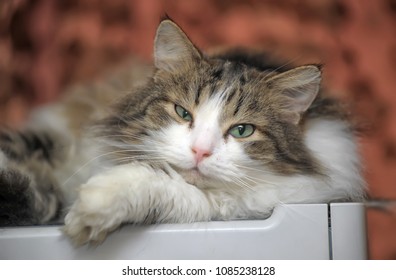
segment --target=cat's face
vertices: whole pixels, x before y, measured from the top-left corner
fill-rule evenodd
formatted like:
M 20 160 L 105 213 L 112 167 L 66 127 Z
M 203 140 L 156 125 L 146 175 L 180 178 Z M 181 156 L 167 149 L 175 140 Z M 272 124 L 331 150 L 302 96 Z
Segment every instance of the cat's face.
M 150 141 L 155 140 L 157 153 L 178 169 L 189 182 L 195 183 L 199 179 L 215 178 L 228 181 L 237 180 L 241 167 L 246 166 L 249 159 L 245 145 L 259 139 L 259 133 L 256 126 L 265 124 L 261 122 L 253 122 L 252 114 L 247 114 L 242 107 L 237 105 L 243 86 L 238 82 L 233 82 L 229 78 L 219 76 L 219 72 L 214 72 L 210 65 L 202 66 L 189 74 L 174 80 L 175 76 L 167 77 L 162 92 L 167 96 L 166 101 L 161 104 L 163 110 L 155 106 L 149 109 L 167 116 L 167 120 L 162 123 L 161 128 L 152 131 Z M 224 76 L 231 74 L 224 70 Z M 188 89 L 183 85 L 188 84 Z M 206 71 L 212 71 L 211 75 Z
M 289 173 L 312 169 L 313 163 L 309 154 L 302 143 L 302 133 L 299 125 L 302 114 L 307 110 L 319 90 L 320 72 L 316 66 L 299 67 L 281 74 L 271 71 L 260 71 L 241 63 L 220 59 L 204 57 L 192 44 L 178 27 L 169 20 L 162 22 L 157 32 L 155 47 L 155 63 L 157 70 L 152 80 L 134 97 L 121 106 L 124 119 L 133 120 L 120 129 L 127 135 L 136 135 L 129 141 L 152 161 L 165 161 L 174 167 L 190 183 L 198 184 L 209 179 L 245 184 L 249 172 L 267 172 Z M 122 142 L 129 142 L 126 136 Z

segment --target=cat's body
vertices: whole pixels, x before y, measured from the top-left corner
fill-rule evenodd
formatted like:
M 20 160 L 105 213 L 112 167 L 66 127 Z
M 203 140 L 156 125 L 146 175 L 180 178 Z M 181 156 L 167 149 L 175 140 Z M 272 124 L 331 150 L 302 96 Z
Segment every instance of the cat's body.
M 65 232 L 77 243 L 102 241 L 106 234 L 123 223 L 186 222 L 267 217 L 275 206 L 282 203 L 314 203 L 341 200 L 361 200 L 364 195 L 364 184 L 360 172 L 360 164 L 353 132 L 336 102 L 322 96 L 320 88 L 321 73 L 319 67 L 312 65 L 288 69 L 255 56 L 236 54 L 207 57 L 200 53 L 174 23 L 165 19 L 158 28 L 155 45 L 155 70 L 148 80 L 128 94 L 110 82 L 106 88 L 102 86 L 89 95 L 75 94 L 61 104 L 42 110 L 34 123 L 40 123 L 40 128 L 33 128 L 33 135 L 30 140 L 22 133 L 7 132 L 2 134 L 0 161 L 0 180 L 4 181 L 0 194 L 1 200 L 11 201 L 17 186 L 25 195 L 22 202 L 36 196 L 36 202 L 30 205 L 32 217 L 17 213 L 21 218 L 19 224 L 48 222 L 62 216 L 62 210 L 72 206 L 65 219 Z M 0 218 L 3 224 L 18 224 L 18 217 L 12 222 L 8 213 L 17 203 L 0 208 Z M 39 167 L 43 174 L 51 174 L 49 181 L 41 182 Z M 43 203 L 51 206 L 45 211 L 41 209 Z M 110 110 L 108 104 L 114 101 L 115 105 Z M 25 149 L 16 148 L 17 142 Z M 28 191 L 39 188 L 45 191 Z

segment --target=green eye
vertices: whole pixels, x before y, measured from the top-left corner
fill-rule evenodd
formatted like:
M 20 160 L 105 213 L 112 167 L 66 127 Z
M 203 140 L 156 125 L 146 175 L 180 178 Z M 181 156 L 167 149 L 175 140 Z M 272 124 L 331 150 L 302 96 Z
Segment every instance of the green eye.
M 233 127 L 229 130 L 229 134 L 236 138 L 245 138 L 250 136 L 254 133 L 255 129 L 255 128 L 253 125 L 249 124 L 240 124 Z
M 178 115 L 183 119 L 187 121 L 192 121 L 192 117 L 190 113 L 185 109 L 182 107 L 178 105 L 175 105 L 175 110 Z

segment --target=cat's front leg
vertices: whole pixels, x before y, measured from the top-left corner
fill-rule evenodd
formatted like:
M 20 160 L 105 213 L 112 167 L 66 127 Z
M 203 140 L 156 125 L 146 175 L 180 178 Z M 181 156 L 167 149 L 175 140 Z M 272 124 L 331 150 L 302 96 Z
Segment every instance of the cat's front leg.
M 176 173 L 169 168 L 168 172 L 155 169 L 149 166 L 140 164 L 129 164 L 115 167 L 102 174 L 93 177 L 85 184 L 81 186 L 79 197 L 65 218 L 64 232 L 78 245 L 89 242 L 94 243 L 99 243 L 103 241 L 109 232 L 113 231 L 123 223 L 151 223 L 155 222 L 174 223 L 192 222 L 209 220 L 211 216 L 211 208 L 206 196 L 197 188 L 187 183 Z

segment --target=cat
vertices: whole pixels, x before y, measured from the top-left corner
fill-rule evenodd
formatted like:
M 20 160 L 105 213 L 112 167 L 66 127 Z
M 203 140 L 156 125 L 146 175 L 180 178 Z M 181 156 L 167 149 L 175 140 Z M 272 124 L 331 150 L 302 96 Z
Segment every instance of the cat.
M 290 66 L 275 63 L 269 56 L 241 50 L 207 56 L 196 47 L 178 25 L 168 18 L 159 23 L 154 42 L 154 68 L 152 72 L 144 67 L 128 71 L 134 75 L 127 79 L 135 88 L 127 92 L 120 87 L 116 79 L 102 85 L 79 89 L 62 102 L 37 111 L 25 130 L 17 131 L 4 129 L 0 135 L 0 224 L 5 225 L 64 223 L 63 230 L 76 245 L 102 242 L 108 234 L 125 223 L 143 224 L 158 223 L 188 223 L 202 221 L 240 219 L 263 219 L 268 217 L 275 206 L 286 203 L 327 203 L 333 201 L 362 201 L 365 195 L 365 186 L 353 128 L 339 103 L 326 96 L 321 86 L 321 67 L 317 65 Z

